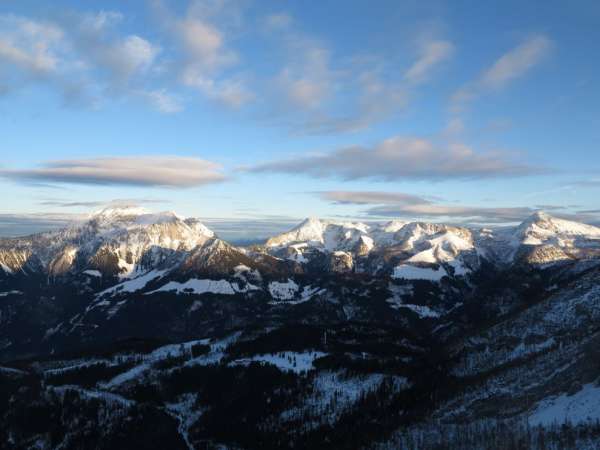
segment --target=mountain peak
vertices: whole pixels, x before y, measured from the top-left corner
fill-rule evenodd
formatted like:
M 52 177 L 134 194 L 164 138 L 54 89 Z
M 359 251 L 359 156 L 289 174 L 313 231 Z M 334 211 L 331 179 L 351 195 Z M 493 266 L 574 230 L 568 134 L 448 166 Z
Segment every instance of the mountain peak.
M 555 241 L 559 238 L 574 237 L 589 237 L 596 238 L 600 236 L 600 228 L 575 221 L 555 217 L 542 211 L 537 211 L 516 228 L 516 235 L 521 243 L 533 245 L 539 245 Z
M 542 210 L 540 210 L 535 212 L 530 216 L 529 220 L 533 222 L 548 221 L 554 219 L 554 217 Z
M 138 206 L 132 205 L 112 205 L 96 211 L 91 214 L 91 218 L 101 218 L 106 219 L 128 217 L 136 217 L 141 215 L 150 214 L 150 211 L 144 208 Z

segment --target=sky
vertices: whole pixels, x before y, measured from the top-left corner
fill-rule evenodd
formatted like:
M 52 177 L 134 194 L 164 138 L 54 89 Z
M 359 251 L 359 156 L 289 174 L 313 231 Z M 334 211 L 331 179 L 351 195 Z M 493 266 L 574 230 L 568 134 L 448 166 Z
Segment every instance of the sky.
M 596 83 L 600 67 L 600 4 L 594 1 L 492 2 L 458 1 L 359 1 L 205 0 L 67 1 L 1 0 L 0 9 L 0 235 L 15 236 L 54 227 L 109 204 L 137 204 L 155 211 L 168 210 L 200 218 L 225 237 L 251 239 L 281 232 L 306 217 L 370 221 L 397 219 L 484 225 L 517 223 L 537 210 L 590 223 L 600 223 L 600 89 Z

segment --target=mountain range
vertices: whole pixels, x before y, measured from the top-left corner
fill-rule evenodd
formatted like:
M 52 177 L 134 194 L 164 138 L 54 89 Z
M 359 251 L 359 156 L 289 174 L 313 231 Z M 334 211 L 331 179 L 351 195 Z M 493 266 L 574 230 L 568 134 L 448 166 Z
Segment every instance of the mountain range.
M 90 420 L 92 428 L 100 426 L 107 446 L 146 446 L 109 417 L 99 420 L 98 411 L 115 411 L 135 424 L 154 424 L 157 438 L 172 448 L 206 448 L 205 444 L 253 449 L 252 442 L 263 442 L 262 448 L 316 448 L 325 436 L 333 448 L 434 448 L 450 435 L 458 448 L 490 448 L 477 429 L 503 437 L 504 426 L 520 439 L 563 441 L 566 431 L 554 427 L 568 422 L 579 449 L 594 441 L 600 409 L 593 406 L 600 395 L 597 350 L 600 338 L 600 228 L 537 212 L 517 226 L 478 229 L 425 222 L 360 223 L 310 219 L 260 245 L 240 247 L 225 242 L 197 219 L 182 217 L 172 212 L 154 213 L 135 207 L 112 207 L 97 212 L 63 229 L 25 237 L 0 240 L 0 374 L 9 387 L 0 398 L 0 415 L 7 428 L 0 435 L 19 449 L 38 441 L 48 448 L 87 448 L 86 433 L 71 428 L 68 420 Z M 50 430 L 21 422 L 18 414 L 32 414 L 31 398 L 37 406 L 68 408 L 69 415 L 55 418 L 54 426 L 65 434 L 62 441 Z M 245 391 L 249 379 L 258 384 L 256 396 Z M 234 434 L 221 427 L 227 419 L 238 425 Z M 356 437 L 356 425 L 361 424 L 362 436 Z M 544 438 L 533 437 L 531 426 Z

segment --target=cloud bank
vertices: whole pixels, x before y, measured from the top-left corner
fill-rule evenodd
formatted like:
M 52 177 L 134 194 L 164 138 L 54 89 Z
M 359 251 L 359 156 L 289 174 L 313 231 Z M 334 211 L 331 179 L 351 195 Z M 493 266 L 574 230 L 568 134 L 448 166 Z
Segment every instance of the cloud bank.
M 0 177 L 22 182 L 28 182 L 58 184 L 116 185 L 152 187 L 186 188 L 224 181 L 225 177 L 221 172 L 221 166 L 212 162 L 196 158 L 169 156 L 148 156 L 144 157 L 119 157 L 56 161 L 44 163 L 41 167 L 32 169 L 8 169 L 0 170 Z
M 250 172 L 263 173 L 278 173 L 303 174 L 319 178 L 331 177 L 346 180 L 370 179 L 385 181 L 396 181 L 404 179 L 436 180 L 489 178 L 522 176 L 543 173 L 545 169 L 511 161 L 503 153 L 478 153 L 464 144 L 450 144 L 446 146 L 439 146 L 426 139 L 397 136 L 388 139 L 371 148 L 358 146 L 339 149 L 329 153 L 312 156 L 306 156 L 256 165 L 245 169 Z

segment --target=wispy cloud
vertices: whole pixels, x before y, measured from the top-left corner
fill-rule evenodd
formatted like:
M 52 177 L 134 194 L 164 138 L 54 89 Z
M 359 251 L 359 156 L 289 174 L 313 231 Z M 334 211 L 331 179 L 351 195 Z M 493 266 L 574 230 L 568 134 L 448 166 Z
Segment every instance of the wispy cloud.
M 474 81 L 465 85 L 456 91 L 452 97 L 452 110 L 459 111 L 473 100 L 486 92 L 499 89 L 504 87 L 513 81 L 524 76 L 543 61 L 550 54 L 552 47 L 552 42 L 546 35 L 533 35 L 518 45 L 501 56 Z
M 285 56 L 282 66 L 269 83 L 260 90 L 268 108 L 273 110 L 270 115 L 275 123 L 289 127 L 296 134 L 327 134 L 357 132 L 392 117 L 405 109 L 419 85 L 434 78 L 435 70 L 441 63 L 450 59 L 454 52 L 454 45 L 448 40 L 430 38 L 418 40 L 411 46 L 416 48 L 416 57 L 404 72 L 395 57 L 383 54 L 358 54 L 339 56 L 336 48 L 326 41 L 301 31 L 290 15 L 278 15 L 267 17 L 267 28 L 271 31 L 270 36 L 278 40 Z
M 451 42 L 443 40 L 428 40 L 420 44 L 420 53 L 419 57 L 405 73 L 405 78 L 412 83 L 419 83 L 428 79 L 431 75 L 432 70 L 441 63 L 451 58 L 454 52 L 454 46 Z
M 181 188 L 203 185 L 222 181 L 226 178 L 221 172 L 221 166 L 215 163 L 196 158 L 170 156 L 122 157 L 70 160 L 48 162 L 38 168 L 28 169 L 6 169 L 0 170 L 0 177 L 22 182 L 71 184 L 146 186 Z
M 387 181 L 396 181 L 404 179 L 438 180 L 457 179 L 470 179 L 521 176 L 544 173 L 544 168 L 511 161 L 504 153 L 479 153 L 464 144 L 437 145 L 430 140 L 418 138 L 397 136 L 388 139 L 371 148 L 358 146 L 339 149 L 329 153 L 295 158 L 256 165 L 245 169 L 251 172 L 262 172 L 303 174 L 319 178 L 329 177 L 347 180 L 368 179 Z
M 72 105 L 98 106 L 105 98 L 112 96 L 128 96 L 134 98 L 140 95 L 155 99 L 150 103 L 163 112 L 174 112 L 175 108 L 165 104 L 166 93 L 164 89 L 156 90 L 147 87 L 161 50 L 160 46 L 136 34 L 122 34 L 117 28 L 123 17 L 120 13 L 104 11 L 99 13 L 71 13 L 60 20 L 50 21 L 13 15 L 0 15 L 0 62 L 3 68 L 5 90 L 16 90 L 29 83 L 42 83 L 59 90 L 65 103 Z M 160 91 L 163 102 L 157 96 Z
M 173 40 L 178 51 L 174 57 L 175 63 L 170 67 L 177 75 L 178 80 L 185 86 L 195 90 L 207 98 L 234 108 L 240 108 L 254 99 L 254 94 L 247 85 L 241 74 L 233 75 L 224 72 L 238 65 L 241 59 L 239 54 L 230 43 L 230 36 L 225 23 L 232 22 L 231 17 L 235 17 L 235 26 L 240 21 L 239 6 L 226 1 L 210 2 L 191 2 L 184 14 L 179 16 L 175 14 L 161 1 L 153 1 L 157 18 Z

